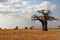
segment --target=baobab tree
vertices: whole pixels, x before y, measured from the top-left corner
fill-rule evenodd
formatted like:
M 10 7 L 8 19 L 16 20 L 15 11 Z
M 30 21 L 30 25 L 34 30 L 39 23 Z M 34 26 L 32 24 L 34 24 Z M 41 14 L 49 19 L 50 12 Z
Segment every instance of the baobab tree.
M 47 24 L 50 19 L 50 21 L 54 20 L 58 20 L 56 18 L 51 16 L 50 13 L 51 15 L 51 11 L 49 10 L 45 11 L 47 10 L 38 10 L 36 11 L 40 14 L 42 14 L 42 16 L 39 16 L 35 14 L 32 16 L 32 20 L 39 20 L 42 24 L 42 30 L 44 31 L 48 31 Z

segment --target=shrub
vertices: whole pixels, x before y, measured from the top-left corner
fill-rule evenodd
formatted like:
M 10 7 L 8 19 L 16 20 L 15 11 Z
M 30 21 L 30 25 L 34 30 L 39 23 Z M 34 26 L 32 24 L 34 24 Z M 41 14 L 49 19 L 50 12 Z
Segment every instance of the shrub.
M 28 29 L 28 27 L 25 27 L 25 29 Z
M 18 30 L 18 26 L 16 26 L 15 30 Z

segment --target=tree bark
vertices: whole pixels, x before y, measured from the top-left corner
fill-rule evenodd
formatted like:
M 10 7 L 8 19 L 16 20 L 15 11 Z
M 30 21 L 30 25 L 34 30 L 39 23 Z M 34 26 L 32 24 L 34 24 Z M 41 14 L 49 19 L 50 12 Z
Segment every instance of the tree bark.
M 42 21 L 42 29 L 44 32 L 44 23 Z
M 42 22 L 42 30 L 44 31 L 48 31 L 47 24 L 47 22 Z
M 44 31 L 48 31 L 47 24 L 47 22 L 45 22 L 44 25 Z
M 47 15 L 45 13 L 44 18 L 44 19 L 42 23 L 43 29 L 43 31 L 48 31 L 47 24 Z

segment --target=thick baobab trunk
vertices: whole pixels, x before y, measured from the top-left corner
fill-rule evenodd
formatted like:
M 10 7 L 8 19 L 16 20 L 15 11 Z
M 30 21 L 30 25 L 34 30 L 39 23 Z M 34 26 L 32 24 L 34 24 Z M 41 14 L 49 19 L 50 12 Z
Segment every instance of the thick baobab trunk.
M 47 24 L 47 22 L 42 22 L 42 30 L 44 31 L 48 31 Z
M 44 25 L 44 31 L 48 31 L 47 24 L 47 22 L 45 22 Z
M 42 21 L 42 29 L 44 32 L 44 23 Z
M 42 27 L 43 31 L 48 31 L 47 24 L 47 16 L 48 15 L 44 14 L 44 19 L 42 23 Z

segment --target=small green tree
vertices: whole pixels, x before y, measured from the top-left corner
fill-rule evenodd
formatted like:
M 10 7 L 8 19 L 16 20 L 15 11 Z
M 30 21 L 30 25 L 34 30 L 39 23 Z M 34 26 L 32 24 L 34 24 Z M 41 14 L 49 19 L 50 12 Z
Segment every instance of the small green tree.
M 47 24 L 50 19 L 50 21 L 54 20 L 58 20 L 54 17 L 53 17 L 50 15 L 51 11 L 49 10 L 45 11 L 47 10 L 38 10 L 36 11 L 40 13 L 38 14 L 42 14 L 42 16 L 39 16 L 35 14 L 32 16 L 32 20 L 39 20 L 42 24 L 42 30 L 44 31 L 48 31 Z

